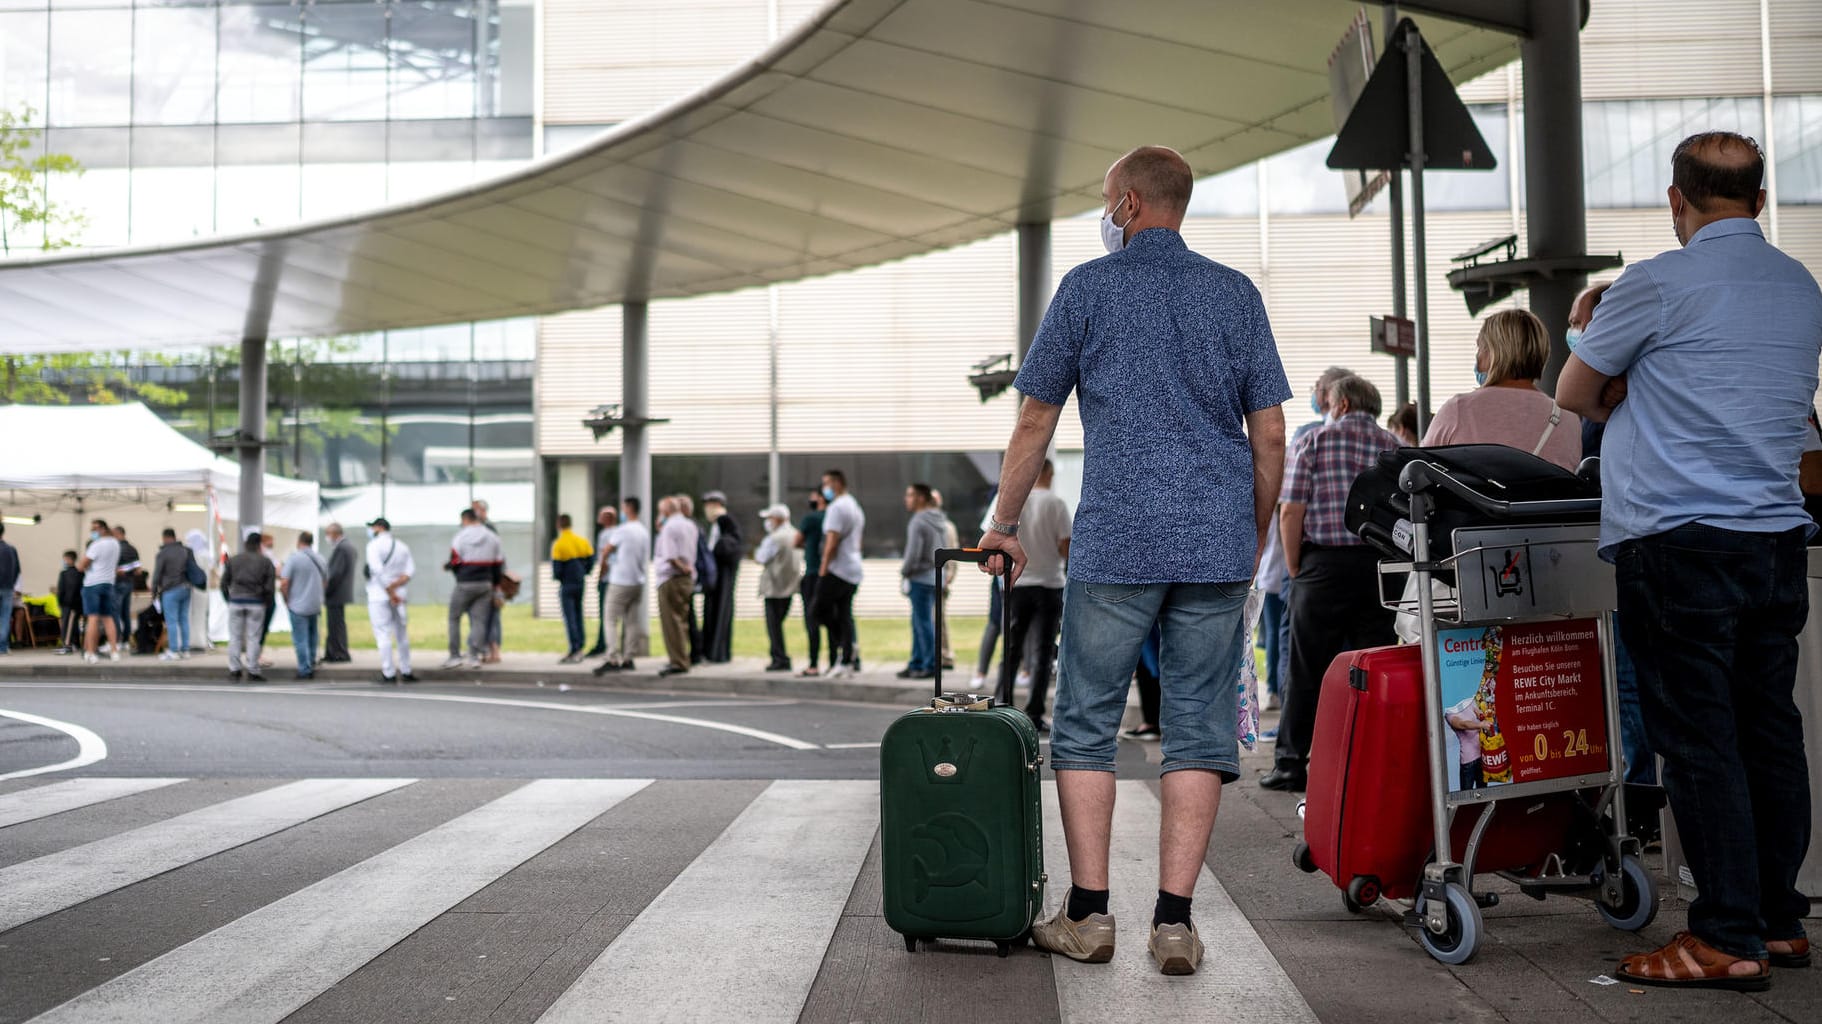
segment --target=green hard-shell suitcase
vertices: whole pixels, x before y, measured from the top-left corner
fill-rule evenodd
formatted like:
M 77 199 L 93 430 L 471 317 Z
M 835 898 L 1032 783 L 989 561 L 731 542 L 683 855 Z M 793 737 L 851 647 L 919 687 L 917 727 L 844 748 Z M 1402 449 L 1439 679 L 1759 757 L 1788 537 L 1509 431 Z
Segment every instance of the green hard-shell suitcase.
M 907 951 L 916 951 L 918 941 L 944 938 L 993 940 L 1001 957 L 1026 940 L 1044 901 L 1039 737 L 1031 720 L 1020 709 L 995 706 L 992 697 L 943 693 L 939 663 L 932 704 L 907 713 L 890 725 L 881 743 L 881 834 L 884 914 L 888 925 L 904 936 Z M 1000 553 L 969 549 L 940 549 L 935 556 L 938 574 L 948 561 L 982 562 Z M 938 587 L 936 619 L 941 622 L 941 591 Z

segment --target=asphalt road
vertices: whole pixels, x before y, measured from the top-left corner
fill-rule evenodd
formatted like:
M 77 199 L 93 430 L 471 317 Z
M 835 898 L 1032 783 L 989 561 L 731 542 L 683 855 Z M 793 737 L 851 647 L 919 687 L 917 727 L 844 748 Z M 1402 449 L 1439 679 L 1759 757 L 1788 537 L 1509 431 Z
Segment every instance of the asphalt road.
M 0 711 L 16 711 L 88 730 L 106 743 L 107 758 L 81 768 L 85 775 L 220 777 L 364 776 L 555 778 L 877 779 L 877 742 L 901 709 L 871 705 L 541 687 L 480 685 L 391 687 L 355 684 L 234 686 L 200 679 L 193 683 L 0 682 Z M 0 778 L 76 757 L 79 742 L 55 727 L 0 716 Z M 1156 777 L 1143 749 L 1125 743 L 1125 778 Z

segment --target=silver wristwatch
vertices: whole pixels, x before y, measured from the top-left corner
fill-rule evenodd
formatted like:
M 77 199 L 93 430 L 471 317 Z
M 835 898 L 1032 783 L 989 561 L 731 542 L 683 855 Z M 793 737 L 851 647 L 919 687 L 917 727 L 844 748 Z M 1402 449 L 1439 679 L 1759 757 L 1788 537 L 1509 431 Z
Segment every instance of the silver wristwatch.
M 1016 536 L 1019 528 L 1018 523 L 1002 523 L 989 514 L 988 525 L 989 530 L 1009 536 Z

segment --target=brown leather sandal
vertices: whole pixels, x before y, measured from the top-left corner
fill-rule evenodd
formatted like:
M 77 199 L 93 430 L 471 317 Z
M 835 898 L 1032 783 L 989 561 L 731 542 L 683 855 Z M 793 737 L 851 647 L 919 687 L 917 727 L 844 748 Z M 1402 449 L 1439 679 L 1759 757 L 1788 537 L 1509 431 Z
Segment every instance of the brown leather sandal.
M 1795 969 L 1802 969 L 1810 967 L 1812 962 L 1810 944 L 1806 938 L 1790 940 L 1770 940 L 1766 942 L 1770 963 L 1774 968 Z
M 1747 992 L 1766 991 L 1770 986 L 1770 966 L 1767 962 L 1745 960 L 1719 951 L 1688 932 L 1679 932 L 1670 943 L 1658 950 L 1625 958 L 1616 974 L 1622 979 L 1642 985 L 1682 988 L 1711 988 Z M 1751 974 L 1733 974 L 1732 967 L 1741 962 L 1754 963 L 1758 970 Z

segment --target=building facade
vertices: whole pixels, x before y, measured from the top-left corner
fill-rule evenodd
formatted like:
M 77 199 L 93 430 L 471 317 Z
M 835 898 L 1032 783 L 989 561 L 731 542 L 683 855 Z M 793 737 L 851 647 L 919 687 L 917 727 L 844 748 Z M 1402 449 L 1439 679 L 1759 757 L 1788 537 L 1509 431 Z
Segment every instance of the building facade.
M 0 0 L 0 110 L 24 111 L 35 151 L 72 154 L 88 169 L 79 179 L 52 178 L 53 195 L 86 216 L 68 240 L 90 246 L 154 243 L 348 213 L 447 189 L 581 142 L 707 83 L 784 35 L 823 5 L 802 0 Z M 1016 244 L 1009 235 L 853 273 L 650 306 L 650 401 L 655 493 L 723 489 L 747 525 L 775 493 L 798 508 L 824 468 L 844 468 L 870 515 L 866 554 L 891 561 L 903 543 L 903 486 L 922 479 L 944 491 L 953 518 L 970 535 L 987 505 L 1014 412 L 1010 395 L 983 401 L 966 380 L 972 364 L 1016 349 Z M 274 345 L 272 391 L 273 469 L 321 480 L 332 503 L 417 518 L 440 538 L 451 486 L 512 510 L 515 560 L 532 564 L 558 511 L 586 521 L 618 495 L 618 434 L 596 439 L 582 420 L 620 397 L 620 310 L 615 307 L 526 320 Z M 1642 258 L 1674 245 L 1664 201 L 1670 148 L 1689 132 L 1722 127 L 1760 138 L 1770 158 L 1768 236 L 1822 274 L 1822 0 L 1594 0 L 1582 51 L 1589 250 Z M 1307 386 L 1325 366 L 1344 364 L 1376 381 L 1391 405 L 1394 363 L 1368 351 L 1367 317 L 1392 310 L 1386 200 L 1351 219 L 1324 140 L 1199 182 L 1185 235 L 1194 249 L 1248 273 L 1262 290 L 1297 397 L 1286 409 L 1293 426 L 1308 418 Z M 1522 99 L 1516 65 L 1460 89 L 1500 164 L 1495 171 L 1428 175 L 1433 402 L 1471 387 L 1475 320 L 1445 282 L 1449 255 L 1524 228 Z M 196 437 L 233 419 L 233 353 L 126 359 L 133 373 L 181 392 L 163 411 Z M 1052 225 L 1054 275 L 1101 253 L 1094 214 Z M 893 562 L 881 561 L 861 599 L 863 612 L 902 614 Z M 1057 437 L 1062 490 L 1069 494 L 1083 442 L 1072 410 Z M 957 609 L 984 606 L 970 587 Z M 1337 38 L 1353 8 L 1337 4 Z M 39 244 L 10 232 L 14 251 Z

